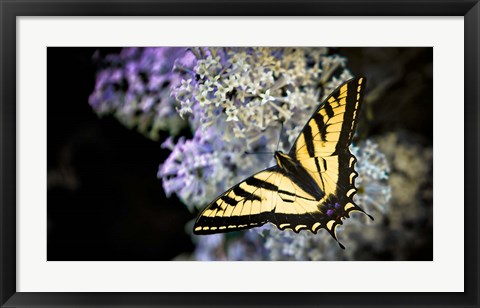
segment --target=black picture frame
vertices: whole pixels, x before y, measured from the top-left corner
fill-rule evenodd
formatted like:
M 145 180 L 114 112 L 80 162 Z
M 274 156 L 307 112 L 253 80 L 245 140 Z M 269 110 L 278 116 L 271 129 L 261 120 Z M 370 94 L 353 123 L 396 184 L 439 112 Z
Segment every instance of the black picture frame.
M 460 1 L 456 0 L 386 1 L 319 0 L 281 1 L 186 0 L 142 1 L 127 0 L 119 1 L 91 1 L 73 0 L 69 1 L 33 0 L 16 1 L 1 0 L 0 4 L 1 16 L 1 77 L 0 126 L 0 215 L 1 219 L 0 240 L 0 307 L 71 307 L 113 306 L 132 307 L 191 307 L 200 305 L 220 307 L 301 306 L 329 306 L 348 307 L 368 306 L 479 307 L 478 262 L 479 239 L 478 192 L 479 89 L 479 54 L 480 5 L 478 0 Z M 34 293 L 16 292 L 16 95 L 16 16 L 149 16 L 192 16 L 196 15 L 241 16 L 255 15 L 260 16 L 330 16 L 463 16 L 465 41 L 465 174 L 465 292 L 461 293 Z

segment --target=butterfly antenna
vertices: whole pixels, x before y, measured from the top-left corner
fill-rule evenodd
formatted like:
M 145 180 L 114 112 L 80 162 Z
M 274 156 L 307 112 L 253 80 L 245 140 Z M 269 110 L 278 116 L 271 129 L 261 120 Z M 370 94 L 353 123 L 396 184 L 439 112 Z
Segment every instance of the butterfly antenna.
M 275 153 L 269 152 L 252 152 L 246 151 L 243 153 L 251 155 L 252 154 L 256 155 L 259 154 L 267 154 L 272 155 Z
M 283 121 L 281 121 L 280 124 L 281 124 L 281 128 L 278 140 L 277 142 L 276 151 L 278 151 L 279 145 L 282 135 L 284 126 L 283 125 Z
M 283 131 L 283 123 L 281 120 L 280 125 L 281 123 L 281 128 L 278 140 L 277 142 L 276 151 L 278 151 L 279 145 Z M 269 152 L 252 152 L 246 151 L 243 153 L 248 154 L 267 154 L 272 155 L 275 153 Z

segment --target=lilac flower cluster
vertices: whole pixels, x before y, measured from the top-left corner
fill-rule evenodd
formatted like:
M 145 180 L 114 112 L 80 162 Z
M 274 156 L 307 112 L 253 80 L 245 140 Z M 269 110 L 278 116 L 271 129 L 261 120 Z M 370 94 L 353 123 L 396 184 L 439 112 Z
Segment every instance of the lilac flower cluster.
M 111 54 L 102 59 L 104 68 L 98 72 L 95 88 L 89 99 L 90 104 L 97 114 L 101 116 L 109 114 L 113 114 L 121 123 L 130 128 L 136 128 L 147 137 L 154 140 L 158 140 L 159 130 L 166 130 L 175 135 L 187 124 L 176 113 L 177 102 L 171 95 L 171 88 L 177 86 L 183 78 L 181 73 L 172 70 L 175 64 L 193 67 L 195 59 L 185 48 L 178 48 L 162 47 L 160 48 L 125 48 L 118 54 Z
M 173 137 L 169 137 L 161 146 L 172 151 L 168 158 L 161 166 L 159 170 L 159 174 L 162 178 L 165 191 L 168 197 L 173 193 L 177 194 L 183 203 L 193 212 L 195 207 L 199 209 L 205 205 L 206 200 L 210 200 L 214 198 L 223 187 L 222 182 L 218 181 L 212 182 L 212 176 L 228 179 L 232 170 L 236 167 L 237 160 L 246 160 L 237 153 L 227 150 L 224 143 L 221 139 L 217 138 L 216 128 L 211 127 L 203 131 L 198 129 L 195 133 L 193 139 L 187 140 L 181 136 L 175 145 L 173 142 Z M 252 162 L 245 161 L 245 165 Z

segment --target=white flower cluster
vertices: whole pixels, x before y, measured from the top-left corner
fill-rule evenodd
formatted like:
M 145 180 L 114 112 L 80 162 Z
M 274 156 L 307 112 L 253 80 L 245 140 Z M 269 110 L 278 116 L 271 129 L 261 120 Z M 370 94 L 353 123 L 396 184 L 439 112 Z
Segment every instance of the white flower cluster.
M 378 144 L 369 139 L 368 139 L 359 147 L 353 146 L 352 151 L 357 158 L 356 168 L 359 172 L 359 176 L 356 179 L 356 186 L 359 187 L 359 192 L 356 196 L 356 203 L 366 205 L 366 209 L 373 211 L 378 211 L 384 215 L 389 209 L 389 203 L 391 196 L 391 188 L 389 184 L 390 172 L 390 168 L 386 157 L 380 149 Z
M 297 126 L 295 115 L 306 113 L 318 105 L 321 94 L 328 93 L 344 81 L 352 77 L 348 71 L 343 69 L 345 65 L 345 59 L 338 56 L 327 56 L 326 49 L 320 48 L 224 48 L 220 49 L 210 48 L 196 53 L 205 57 L 197 60 L 192 78 L 185 80 L 174 91 L 174 95 L 181 104 L 179 112 L 182 116 L 191 114 L 194 128 L 205 128 L 223 122 L 227 122 L 227 133 L 233 132 L 233 136 L 248 141 L 269 127 L 278 125 L 278 121 L 283 121 L 288 132 Z M 332 75 L 339 69 L 342 71 L 338 78 Z
M 197 59 L 193 70 L 186 69 L 186 78 L 173 90 L 173 94 L 180 104 L 178 111 L 182 117 L 188 117 L 196 136 L 189 147 L 185 147 L 183 141 L 173 148 L 172 156 L 176 156 L 178 152 L 204 162 L 200 168 L 188 160 L 177 160 L 170 158 L 161 166 L 158 174 L 163 180 L 163 186 L 167 192 L 177 194 L 184 203 L 201 209 L 217 195 L 244 178 L 270 165 L 279 139 L 281 123 L 283 123 L 283 133 L 279 145 L 279 149 L 288 150 L 321 100 L 342 83 L 353 76 L 345 68 L 345 59 L 336 55 L 328 55 L 326 48 L 191 48 Z M 195 148 L 195 138 L 212 147 L 221 158 L 199 153 Z M 272 152 L 272 155 L 246 155 L 246 152 Z M 199 183 L 189 186 L 183 183 Z M 211 168 L 215 164 L 219 167 Z

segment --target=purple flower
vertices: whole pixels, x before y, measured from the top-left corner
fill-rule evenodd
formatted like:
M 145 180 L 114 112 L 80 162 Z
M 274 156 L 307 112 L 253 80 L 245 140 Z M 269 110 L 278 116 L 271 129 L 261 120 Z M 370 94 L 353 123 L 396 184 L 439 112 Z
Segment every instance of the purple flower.
M 183 77 L 183 73 L 173 70 L 175 62 L 181 63 L 185 66 L 193 67 L 196 60 L 192 53 L 183 48 L 159 47 L 157 48 L 125 48 L 118 54 L 107 55 L 103 60 L 104 68 L 97 73 L 97 78 L 94 92 L 90 95 L 89 102 L 93 109 L 101 116 L 111 114 L 126 126 L 131 128 L 136 127 L 138 131 L 153 140 L 158 140 L 160 130 L 167 130 L 175 136 L 186 124 L 177 114 L 176 109 L 179 105 L 171 95 L 171 88 L 179 85 Z

